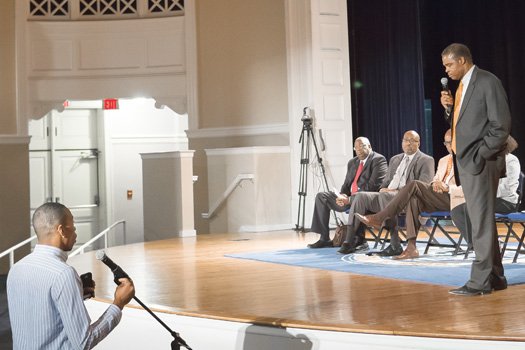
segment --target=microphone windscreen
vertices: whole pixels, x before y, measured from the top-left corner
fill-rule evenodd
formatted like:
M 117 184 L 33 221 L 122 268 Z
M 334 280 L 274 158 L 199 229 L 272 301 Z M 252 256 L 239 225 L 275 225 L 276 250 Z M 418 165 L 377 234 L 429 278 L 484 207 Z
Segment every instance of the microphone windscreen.
M 446 77 L 442 77 L 444 78 L 440 78 L 442 79 L 440 80 L 443 87 L 447 87 L 448 85 L 448 79 Z
M 96 253 L 96 259 L 101 260 L 103 260 L 106 256 L 105 252 L 103 251 L 105 250 L 98 250 Z

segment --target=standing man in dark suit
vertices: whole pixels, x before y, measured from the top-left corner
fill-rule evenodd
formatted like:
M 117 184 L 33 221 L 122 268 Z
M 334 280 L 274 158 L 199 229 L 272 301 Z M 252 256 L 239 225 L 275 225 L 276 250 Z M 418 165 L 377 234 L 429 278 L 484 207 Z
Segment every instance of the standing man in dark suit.
M 409 130 L 404 133 L 402 141 L 402 145 L 403 153 L 396 155 L 391 158 L 386 177 L 378 193 L 370 192 L 359 192 L 354 199 L 350 207 L 349 213 L 347 233 L 345 241 L 338 252 L 342 254 L 349 254 L 356 251 L 354 242 L 364 240 L 364 231 L 360 231 L 361 227 L 360 221 L 354 218 L 354 214 L 357 213 L 364 215 L 370 212 L 375 213 L 383 209 L 398 192 L 402 188 L 409 182 L 415 180 L 419 180 L 423 182 L 430 183 L 434 176 L 434 158 L 424 153 L 419 150 L 420 142 L 420 136 L 415 130 Z M 401 244 L 393 245 L 391 241 L 391 246 L 385 250 L 385 254 L 389 256 L 400 255 L 403 251 Z M 397 251 L 393 247 L 398 246 Z
M 370 142 L 366 137 L 358 137 L 354 143 L 354 150 L 357 155 L 348 162 L 347 171 L 344 184 L 342 185 L 340 193 L 326 192 L 321 192 L 316 195 L 315 206 L 312 221 L 311 231 L 320 234 L 320 239 L 316 242 L 307 246 L 310 248 L 321 248 L 334 246 L 329 236 L 329 227 L 330 211 L 333 210 L 340 212 L 346 211 L 349 207 L 353 198 L 358 191 L 378 191 L 379 188 L 385 177 L 387 169 L 387 163 L 385 157 L 377 152 L 373 152 Z
M 505 174 L 505 144 L 510 132 L 511 118 L 506 94 L 499 79 L 490 72 L 482 70 L 475 66 L 469 48 L 462 44 L 454 43 L 444 49 L 441 55 L 445 71 L 452 80 L 461 80 L 454 99 L 449 92 L 443 91 L 441 95 L 441 103 L 445 109 L 450 110 L 450 106 L 454 106 L 453 112 L 446 116 L 452 127 L 452 149 L 454 153 L 465 198 L 467 211 L 471 220 L 473 245 L 476 255 L 472 265 L 470 279 L 464 286 L 450 291 L 451 294 L 472 296 L 490 293 L 493 290 L 501 290 L 507 287 L 502 264 L 495 220 L 495 203 L 499 178 Z

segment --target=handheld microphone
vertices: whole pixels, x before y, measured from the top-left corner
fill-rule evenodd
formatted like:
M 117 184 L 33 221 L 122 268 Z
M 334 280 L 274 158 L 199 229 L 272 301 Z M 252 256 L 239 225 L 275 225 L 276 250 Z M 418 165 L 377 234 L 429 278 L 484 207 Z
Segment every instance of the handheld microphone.
M 448 80 L 446 77 L 442 77 L 440 81 L 442 86 L 442 91 L 446 91 L 446 92 L 450 93 L 450 90 L 448 86 Z M 446 112 L 449 116 L 452 110 L 452 105 L 447 105 L 446 110 Z
M 96 258 L 102 262 L 109 267 L 109 269 L 113 272 L 114 276 L 114 282 L 118 285 L 120 284 L 119 279 L 122 278 L 129 278 L 129 275 L 119 266 L 115 263 L 105 254 L 104 250 L 100 250 L 96 252 Z

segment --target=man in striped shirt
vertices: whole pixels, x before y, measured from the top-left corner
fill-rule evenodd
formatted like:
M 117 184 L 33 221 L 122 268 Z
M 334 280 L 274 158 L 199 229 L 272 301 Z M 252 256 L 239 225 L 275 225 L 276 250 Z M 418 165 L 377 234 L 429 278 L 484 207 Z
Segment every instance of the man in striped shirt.
M 92 324 L 83 301 L 83 287 L 79 276 L 73 267 L 66 264 L 67 252 L 71 250 L 76 240 L 77 235 L 72 214 L 64 205 L 57 203 L 46 203 L 38 208 L 33 215 L 33 226 L 39 240 L 33 252 L 15 264 L 8 274 L 7 285 L 8 306 L 13 338 L 13 346 L 15 350 L 44 349 L 91 349 L 109 334 L 117 325 L 121 319 L 123 307 L 134 297 L 134 283 L 126 278 L 119 279 L 120 284 L 116 289 L 113 302 L 96 322 Z

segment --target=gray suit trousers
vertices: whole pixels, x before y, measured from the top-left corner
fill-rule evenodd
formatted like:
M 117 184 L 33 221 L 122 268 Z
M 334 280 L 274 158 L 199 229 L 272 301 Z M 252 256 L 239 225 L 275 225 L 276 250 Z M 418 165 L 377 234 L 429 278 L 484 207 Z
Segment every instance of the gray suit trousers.
M 495 160 L 486 160 L 485 166 L 479 174 L 473 175 L 464 170 L 459 163 L 459 173 L 465 197 L 467 210 L 471 222 L 473 246 L 475 253 L 475 259 L 472 265 L 470 279 L 467 283 L 468 287 L 477 289 L 490 290 L 493 284 L 504 278 L 504 274 L 498 240 L 495 219 L 495 204 L 500 171 Z
M 349 213 L 347 233 L 345 241 L 347 243 L 352 243 L 356 240 L 355 236 L 361 224 L 359 220 L 355 219 L 354 214 L 357 213 L 364 215 L 370 213 L 376 213 L 383 209 L 394 197 L 397 192 L 358 192 L 356 194 L 351 202 Z

